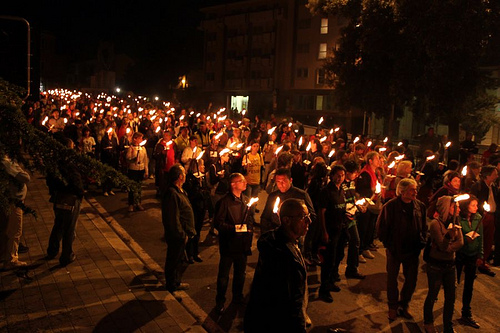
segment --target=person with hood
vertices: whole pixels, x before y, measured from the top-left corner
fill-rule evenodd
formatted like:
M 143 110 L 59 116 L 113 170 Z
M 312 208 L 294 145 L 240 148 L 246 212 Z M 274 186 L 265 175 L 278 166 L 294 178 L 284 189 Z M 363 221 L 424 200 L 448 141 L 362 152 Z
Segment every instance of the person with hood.
M 429 226 L 431 245 L 426 267 L 428 282 L 428 293 L 424 305 L 424 327 L 426 333 L 432 333 L 437 332 L 434 326 L 434 322 L 433 307 L 441 286 L 443 286 L 445 299 L 443 313 L 443 320 L 444 332 L 454 332 L 452 320 L 454 308 L 456 283 L 455 262 L 455 253 L 463 246 L 464 242 L 462 233 L 455 225 L 454 220 L 458 214 L 459 208 L 451 196 L 441 196 L 436 203 L 437 218 L 432 220 Z
M 434 193 L 429 202 L 429 206 L 427 210 L 427 217 L 433 220 L 436 210 L 436 204 L 438 199 L 443 196 L 451 196 L 456 195 L 459 193 L 461 186 L 461 178 L 459 173 L 455 171 L 449 171 L 445 174 L 443 182 L 443 186 Z
M 307 272 L 304 259 L 298 247 L 298 239 L 306 234 L 311 221 L 310 215 L 307 207 L 303 201 L 291 198 L 283 201 L 279 209 L 280 226 L 276 229 L 263 234 L 258 241 L 257 245 L 259 252 L 259 256 L 250 293 L 250 298 L 246 310 L 244 322 L 244 329 L 245 333 L 254 332 L 306 332 L 307 282 Z

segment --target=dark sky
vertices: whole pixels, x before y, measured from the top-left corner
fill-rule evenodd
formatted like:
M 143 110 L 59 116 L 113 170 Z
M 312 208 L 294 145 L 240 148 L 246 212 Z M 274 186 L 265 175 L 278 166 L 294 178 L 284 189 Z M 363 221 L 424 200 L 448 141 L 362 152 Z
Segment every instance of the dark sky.
M 116 82 L 123 85 L 125 89 L 131 89 L 140 93 L 150 93 L 159 92 L 170 84 L 175 84 L 177 77 L 192 70 L 201 69 L 203 46 L 203 35 L 199 27 L 201 16 L 199 7 L 232 1 L 216 0 L 165 0 L 149 1 L 145 0 L 99 1 L 92 0 L 86 1 L 61 0 L 57 1 L 10 1 L 9 8 L 1 8 L 1 15 L 16 15 L 28 19 L 34 28 L 49 31 L 57 37 L 58 51 L 64 54 L 72 61 L 92 59 L 96 57 L 96 48 L 100 40 L 113 42 L 115 46 L 115 53 L 125 53 L 135 61 L 135 65 L 127 76 L 127 82 Z

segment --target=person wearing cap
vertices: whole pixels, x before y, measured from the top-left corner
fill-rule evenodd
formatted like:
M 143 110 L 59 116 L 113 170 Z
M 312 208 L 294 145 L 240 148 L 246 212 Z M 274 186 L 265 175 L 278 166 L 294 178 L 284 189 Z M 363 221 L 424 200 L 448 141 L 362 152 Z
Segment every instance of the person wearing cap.
M 311 222 L 310 216 L 307 206 L 300 200 L 291 198 L 282 202 L 279 211 L 280 227 L 263 235 L 259 239 L 257 245 L 259 256 L 251 288 L 249 301 L 246 309 L 244 321 L 244 332 L 306 332 L 306 326 L 307 316 L 306 311 L 308 299 L 307 286 L 307 270 L 304 259 L 298 247 L 298 239 L 305 236 Z
M 455 254 L 464 244 L 463 236 L 461 230 L 454 225 L 454 216 L 458 215 L 459 206 L 453 201 L 453 196 L 442 196 L 437 200 L 436 207 L 437 217 L 430 222 L 429 229 L 431 245 L 428 259 L 426 269 L 428 281 L 428 291 L 424 306 L 424 326 L 426 333 L 435 333 L 433 309 L 441 286 L 443 286 L 445 299 L 443 313 L 443 319 L 444 331 L 449 333 L 454 332 L 452 320 L 454 310 L 456 282 Z

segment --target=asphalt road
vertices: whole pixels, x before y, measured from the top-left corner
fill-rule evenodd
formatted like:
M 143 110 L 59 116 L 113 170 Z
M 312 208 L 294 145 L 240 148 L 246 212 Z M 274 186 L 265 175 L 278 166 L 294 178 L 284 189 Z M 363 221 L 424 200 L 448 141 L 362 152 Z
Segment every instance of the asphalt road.
M 309 288 L 309 300 L 308 313 L 314 324 L 309 332 L 326 332 L 328 328 L 339 327 L 352 332 L 423 332 L 423 305 L 427 292 L 427 281 L 423 263 L 419 274 L 417 288 L 409 309 L 415 317 L 414 321 L 399 319 L 392 323 L 388 323 L 387 316 L 385 277 L 385 249 L 381 248 L 375 253 L 375 258 L 360 266 L 360 271 L 367 276 L 365 280 L 347 280 L 343 275 L 339 285 L 342 290 L 338 293 L 332 293 L 335 302 L 328 304 L 317 299 L 320 268 L 310 268 L 308 280 Z M 140 246 L 163 268 L 166 252 L 166 244 L 162 241 L 163 227 L 161 223 L 161 213 L 159 201 L 155 197 L 154 180 L 147 180 L 143 192 L 143 205 L 146 211 L 129 213 L 127 209 L 127 194 L 117 191 L 115 196 L 104 197 L 101 192 L 93 191 L 89 192 L 121 225 Z M 200 249 L 204 262 L 188 265 L 182 280 L 190 284 L 189 296 L 226 332 L 241 332 L 244 307 L 226 303 L 227 309 L 220 318 L 212 312 L 215 305 L 216 283 L 219 256 L 217 238 L 208 233 L 209 227 L 207 223 L 202 230 Z M 498 275 L 494 278 L 479 274 L 476 281 L 472 305 L 473 314 L 481 326 L 481 332 L 500 332 L 500 269 L 493 268 Z M 255 245 L 258 235 L 258 230 L 254 238 L 253 254 L 248 258 L 247 275 L 244 293 L 248 295 L 258 255 Z M 455 328 L 457 332 L 478 332 L 475 329 L 458 324 L 456 319 L 460 317 L 462 287 L 460 283 L 457 289 L 457 300 L 455 304 Z M 435 322 L 438 330 L 442 331 L 443 292 L 441 291 L 434 308 Z M 258 208 L 262 210 L 267 194 L 261 192 Z M 231 300 L 231 289 L 229 285 L 227 299 Z M 345 263 L 342 264 L 341 273 L 345 270 Z M 401 274 L 400 282 L 404 281 Z

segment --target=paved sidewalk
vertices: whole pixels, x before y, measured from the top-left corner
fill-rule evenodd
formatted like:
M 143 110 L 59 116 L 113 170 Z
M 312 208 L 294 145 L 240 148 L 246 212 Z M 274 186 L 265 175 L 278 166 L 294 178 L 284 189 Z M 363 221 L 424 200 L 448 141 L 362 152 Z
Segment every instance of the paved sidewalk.
M 48 261 L 44 260 L 47 245 L 54 218 L 53 212 L 44 178 L 34 175 L 30 184 L 26 204 L 38 212 L 38 220 L 27 214 L 24 219 L 23 240 L 29 247 L 28 254 L 20 254 L 20 259 L 31 264 L 29 271 L 0 271 L 0 332 L 47 332 L 54 331 L 103 332 L 206 332 L 185 308 L 168 292 L 164 290 L 156 277 L 146 270 L 143 263 L 139 259 L 100 216 L 97 211 L 84 200 L 76 231 L 76 238 L 74 242 L 74 251 L 77 257 L 76 261 L 64 268 L 59 265 L 58 258 Z

